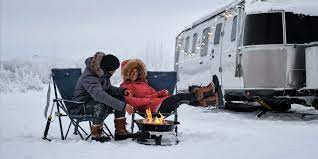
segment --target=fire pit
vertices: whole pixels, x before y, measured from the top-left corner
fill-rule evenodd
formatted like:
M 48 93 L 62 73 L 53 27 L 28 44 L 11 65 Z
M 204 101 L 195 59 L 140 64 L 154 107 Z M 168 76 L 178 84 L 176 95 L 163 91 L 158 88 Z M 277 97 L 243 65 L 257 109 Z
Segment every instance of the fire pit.
M 173 145 L 170 143 L 162 143 L 162 137 L 164 136 L 171 135 L 175 137 L 176 139 L 176 143 L 177 145 L 179 141 L 176 134 L 174 131 L 177 125 L 181 123 L 169 120 L 165 120 L 164 116 L 160 113 L 159 112 L 160 117 L 158 117 L 152 118 L 152 114 L 150 110 L 146 110 L 146 118 L 144 119 L 139 119 L 134 121 L 137 125 L 139 129 L 139 134 L 137 138 L 137 142 L 142 144 L 151 145 L 160 145 L 164 146 Z M 149 141 L 154 139 L 154 142 Z
M 166 120 L 166 122 L 162 124 L 152 124 L 144 123 L 144 119 L 138 119 L 140 120 L 135 120 L 136 124 L 137 122 L 137 126 L 138 126 L 140 131 L 146 131 L 163 132 L 168 132 L 173 131 L 176 126 L 177 124 L 178 126 L 179 122 L 169 121 L 171 120 Z

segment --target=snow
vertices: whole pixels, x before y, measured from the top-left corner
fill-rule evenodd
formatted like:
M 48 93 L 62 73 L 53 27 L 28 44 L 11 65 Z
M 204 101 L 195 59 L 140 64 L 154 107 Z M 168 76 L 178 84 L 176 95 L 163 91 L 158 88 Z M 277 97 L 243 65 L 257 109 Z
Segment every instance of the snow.
M 214 9 L 214 11 L 213 12 L 209 14 L 194 22 L 191 26 L 187 26 L 184 30 L 186 30 L 192 27 L 193 26 L 197 25 L 216 15 L 221 13 L 225 10 L 230 8 L 241 3 L 241 2 L 245 0 L 232 0 L 234 1 L 229 1 L 228 3 L 223 6 L 219 7 L 215 7 L 218 9 Z
M 113 141 L 103 144 L 95 142 L 80 140 L 79 136 L 70 135 L 67 141 L 60 140 L 58 121 L 54 118 L 50 128 L 48 138 L 53 139 L 52 142 L 41 140 L 47 119 L 43 118 L 43 112 L 46 101 L 46 89 L 50 69 L 54 67 L 79 67 L 84 68 L 84 58 L 68 60 L 61 58 L 35 56 L 30 59 L 22 59 L 10 61 L 1 61 L 0 70 L 0 106 L 1 110 L 0 121 L 0 159 L 30 158 L 35 159 L 78 158 L 161 158 L 199 158 L 250 159 L 257 159 L 306 158 L 316 158 L 318 122 L 317 118 L 303 118 L 298 114 L 283 114 L 267 113 L 260 119 L 255 118 L 257 112 L 245 113 L 233 112 L 215 109 L 210 110 L 206 108 L 194 107 L 187 105 L 179 106 L 179 134 L 180 144 L 166 147 L 141 145 L 131 140 L 117 142 Z M 247 4 L 246 11 L 249 13 L 253 12 L 266 11 L 273 9 L 283 9 L 297 13 L 318 15 L 316 8 L 318 2 L 313 0 L 300 1 L 296 0 L 271 0 L 266 2 L 257 1 Z M 172 70 L 173 54 L 166 53 L 164 58 L 159 52 L 142 56 L 132 55 L 143 59 L 150 70 Z M 313 108 L 293 105 L 293 111 L 318 114 Z M 114 130 L 112 115 L 105 120 L 113 133 Z M 120 71 L 117 71 L 112 80 L 117 86 L 120 81 Z M 70 121 L 64 119 L 64 129 Z M 123 55 L 119 57 L 122 61 L 127 58 Z M 127 115 L 129 125 L 132 119 Z M 84 123 L 84 128 L 88 129 L 88 124 Z M 163 57 L 162 63 L 157 61 Z
M 287 12 L 291 12 L 299 14 L 312 15 L 318 16 L 318 12 L 317 8 L 318 6 L 318 1 L 316 0 L 269 0 L 263 1 L 257 0 L 259 1 L 251 0 L 247 0 L 245 10 L 247 14 L 258 12 L 265 12 L 273 10 L 284 10 Z
M 298 14 L 313 15 L 318 16 L 318 11 L 317 9 L 318 5 L 318 1 L 316 0 L 264 0 L 245 0 L 245 9 L 246 14 L 256 13 L 261 12 L 266 12 L 274 10 L 283 10 L 287 12 L 292 12 Z M 207 20 L 216 15 L 221 13 L 225 10 L 230 8 L 243 2 L 244 0 L 231 0 L 233 1 L 229 1 L 227 4 L 217 7 L 215 7 L 210 14 L 207 15 L 194 22 L 189 26 L 186 26 L 184 30 L 190 29 L 194 26 L 199 24 Z
M 317 140 L 318 120 L 303 120 L 299 117 L 292 115 L 286 116 L 282 114 L 267 113 L 263 119 L 255 119 L 256 112 L 250 113 L 238 113 L 213 109 L 213 110 L 185 105 L 181 105 L 179 109 L 179 120 L 181 124 L 179 128 L 181 142 L 177 145 L 164 147 L 141 145 L 133 141 L 128 140 L 117 142 L 113 141 L 108 143 L 103 144 L 89 141 L 81 141 L 79 137 L 72 135 L 65 141 L 60 140 L 58 128 L 58 120 L 54 120 L 50 128 L 48 137 L 54 140 L 51 142 L 41 140 L 46 121 L 43 116 L 43 110 L 45 105 L 46 93 L 45 88 L 41 91 L 13 92 L 2 93 L 0 97 L 1 112 L 0 121 L 0 153 L 2 159 L 23 158 L 41 159 L 71 158 L 152 158 L 181 158 L 185 159 L 189 158 L 218 158 L 231 159 L 236 158 L 253 159 L 257 158 L 261 159 L 287 158 L 291 159 L 308 158 L 315 158 L 316 154 L 315 150 L 318 145 Z M 113 132 L 113 116 L 109 116 L 106 121 Z M 295 110 L 304 110 L 304 107 L 293 105 Z M 313 108 L 306 108 L 305 110 L 317 113 Z M 66 120 L 64 127 L 69 123 Z M 130 124 L 130 118 L 127 114 L 128 120 Z

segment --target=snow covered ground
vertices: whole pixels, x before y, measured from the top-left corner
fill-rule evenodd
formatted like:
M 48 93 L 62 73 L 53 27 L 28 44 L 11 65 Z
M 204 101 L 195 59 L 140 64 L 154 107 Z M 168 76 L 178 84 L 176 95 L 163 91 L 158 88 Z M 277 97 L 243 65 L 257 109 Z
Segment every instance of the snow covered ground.
M 304 120 L 294 115 L 286 116 L 279 114 L 268 114 L 262 119 L 255 119 L 255 113 L 241 113 L 218 110 L 209 110 L 205 108 L 200 108 L 182 105 L 179 112 L 179 120 L 181 124 L 179 128 L 181 142 L 178 145 L 165 147 L 151 146 L 141 145 L 130 140 L 116 142 L 114 141 L 104 144 L 86 141 L 81 141 L 79 137 L 72 135 L 65 141 L 60 141 L 58 129 L 58 119 L 53 122 L 50 129 L 49 136 L 54 141 L 48 142 L 41 139 L 46 122 L 43 116 L 43 112 L 46 96 L 45 88 L 43 91 L 29 91 L 22 93 L 13 92 L 1 94 L 0 99 L 1 116 L 0 117 L 0 155 L 2 159 L 39 158 L 43 159 L 58 158 L 138 158 L 205 158 L 254 159 L 293 158 L 297 159 L 302 158 L 316 158 L 317 154 L 315 150 L 318 146 L 318 120 Z M 107 120 L 112 131 L 114 131 L 112 121 L 114 116 L 110 116 Z M 307 108 L 308 111 L 316 112 L 311 108 Z M 304 109 L 294 105 L 295 109 Z

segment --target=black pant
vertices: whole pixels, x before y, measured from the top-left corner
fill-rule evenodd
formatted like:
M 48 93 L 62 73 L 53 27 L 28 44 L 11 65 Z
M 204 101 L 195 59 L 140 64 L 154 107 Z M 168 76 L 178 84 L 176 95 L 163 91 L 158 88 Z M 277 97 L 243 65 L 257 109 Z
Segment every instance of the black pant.
M 112 113 L 114 110 L 114 114 L 115 118 L 118 118 L 125 117 L 125 111 L 121 111 L 115 110 L 111 107 L 99 102 L 93 100 L 89 100 L 85 105 L 85 109 L 81 109 L 80 113 L 91 114 L 93 117 L 93 121 L 92 119 L 93 124 L 103 124 L 104 121 L 109 113 Z M 125 100 L 123 96 L 113 96 L 113 97 L 122 101 L 124 101 Z
M 181 93 L 173 95 L 166 99 L 162 102 L 160 108 L 159 107 L 159 112 L 164 113 L 170 113 L 172 112 L 179 107 L 180 104 L 187 103 L 195 102 L 196 101 L 196 97 L 195 93 L 191 92 L 193 93 Z

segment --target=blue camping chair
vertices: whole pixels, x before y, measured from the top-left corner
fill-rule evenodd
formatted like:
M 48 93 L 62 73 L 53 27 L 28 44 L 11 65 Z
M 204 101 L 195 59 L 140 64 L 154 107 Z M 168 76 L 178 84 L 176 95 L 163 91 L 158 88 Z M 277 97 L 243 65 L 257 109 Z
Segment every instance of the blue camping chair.
M 93 118 L 91 114 L 86 114 L 84 109 L 85 103 L 83 102 L 72 101 L 74 90 L 78 80 L 82 73 L 80 68 L 59 69 L 55 68 L 51 70 L 53 82 L 55 99 L 54 97 L 53 101 L 53 105 L 51 109 L 53 110 L 55 104 L 56 108 L 57 112 L 54 114 L 58 117 L 61 136 L 61 139 L 64 140 L 67 138 L 69 132 L 72 125 L 74 126 L 74 134 L 80 136 L 84 140 L 88 140 L 91 135 L 84 130 L 80 125 L 81 122 L 88 121 L 91 129 L 91 122 Z M 73 104 L 82 105 L 84 110 L 84 114 L 72 114 L 71 111 Z M 65 136 L 62 124 L 62 117 L 68 117 L 70 121 Z M 104 132 L 107 136 L 114 138 L 108 127 L 105 123 L 103 123 L 108 133 Z M 45 130 L 43 139 L 47 139 L 46 137 L 48 132 L 50 119 L 50 116 Z M 58 96 L 58 91 L 60 95 L 60 99 Z M 107 116 L 112 113 L 111 111 Z M 82 135 L 85 134 L 86 138 Z
M 177 73 L 174 71 L 167 72 L 153 71 L 148 71 L 147 73 L 148 75 L 147 76 L 148 84 L 154 88 L 157 91 L 164 89 L 166 89 L 168 90 L 170 94 L 174 94 L 175 89 L 176 87 L 177 77 Z M 141 117 L 145 117 L 146 114 L 143 112 L 139 112 L 135 111 L 132 115 L 131 133 L 132 132 L 134 132 L 135 118 L 135 114 L 137 114 L 141 116 Z M 176 109 L 171 113 L 163 113 L 163 114 L 166 118 L 172 115 L 174 115 L 174 122 L 178 122 L 178 118 L 177 109 Z M 176 135 L 178 135 L 178 130 L 176 125 L 175 130 Z

